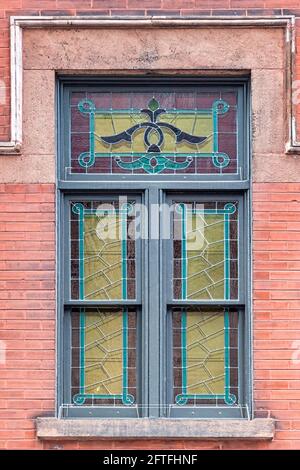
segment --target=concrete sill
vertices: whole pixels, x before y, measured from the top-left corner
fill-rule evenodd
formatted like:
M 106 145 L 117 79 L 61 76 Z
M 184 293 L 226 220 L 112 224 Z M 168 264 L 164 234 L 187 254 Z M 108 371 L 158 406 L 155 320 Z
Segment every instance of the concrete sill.
M 42 440 L 73 440 L 126 439 L 199 439 L 207 440 L 222 439 L 261 440 L 271 440 L 274 436 L 275 427 L 273 419 L 268 419 L 258 418 L 250 421 L 241 419 L 208 419 L 149 419 L 145 418 L 139 419 L 123 419 L 71 418 L 60 419 L 54 418 L 37 418 L 36 422 L 37 428 L 37 437 Z

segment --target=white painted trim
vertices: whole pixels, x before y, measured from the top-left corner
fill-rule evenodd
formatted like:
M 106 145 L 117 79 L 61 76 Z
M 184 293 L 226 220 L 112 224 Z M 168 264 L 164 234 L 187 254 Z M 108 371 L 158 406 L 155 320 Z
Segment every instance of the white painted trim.
M 297 139 L 295 128 L 295 119 L 294 107 L 292 103 L 292 84 L 294 67 L 295 43 L 295 16 L 290 16 L 244 17 L 226 16 L 213 17 L 209 16 L 197 17 L 138 17 L 130 16 L 126 17 L 68 16 L 11 16 L 10 21 L 11 90 L 11 140 L 0 142 L 0 154 L 6 155 L 20 153 L 22 145 L 22 74 L 23 70 L 22 57 L 22 33 L 25 28 L 61 28 L 80 27 L 87 28 L 96 26 L 100 28 L 112 28 L 171 27 L 188 27 L 192 28 L 207 27 L 231 27 L 236 28 L 251 27 L 255 28 L 262 27 L 278 27 L 285 28 L 286 38 L 287 75 L 288 79 L 287 87 L 288 99 L 288 119 L 289 123 L 288 140 L 286 147 L 287 153 L 300 153 L 300 143 Z

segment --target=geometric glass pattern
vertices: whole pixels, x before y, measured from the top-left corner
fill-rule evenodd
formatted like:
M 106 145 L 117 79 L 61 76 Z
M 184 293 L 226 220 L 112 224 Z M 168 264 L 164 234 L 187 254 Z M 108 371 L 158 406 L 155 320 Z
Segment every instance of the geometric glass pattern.
M 155 91 L 151 92 L 121 93 L 123 92 L 73 93 L 71 99 L 71 173 L 159 174 L 163 173 L 218 174 L 236 174 L 238 169 L 237 158 L 237 98 L 235 92 L 177 92 L 159 93 Z
M 202 202 L 193 201 L 185 203 L 176 201 L 174 213 L 173 268 L 173 294 L 175 299 L 210 300 L 229 300 L 238 298 L 238 212 L 237 202 L 212 201 Z
M 238 313 L 225 308 L 197 308 L 190 309 L 173 309 L 173 379 L 174 401 L 176 405 L 216 404 L 235 405 L 238 399 Z
M 136 366 L 135 362 L 136 346 L 136 316 L 134 311 L 128 309 L 107 311 L 99 308 L 90 308 L 72 312 L 72 393 L 73 403 L 77 405 L 90 404 L 115 404 L 130 405 L 135 402 L 136 392 Z
M 135 224 L 130 223 L 134 220 L 134 206 L 130 204 L 123 204 L 120 208 L 118 203 L 114 201 L 83 201 L 71 203 L 71 269 L 72 273 L 71 282 L 72 298 L 83 300 L 102 300 L 131 299 L 135 298 L 135 244 L 134 237 L 129 238 L 128 233 L 129 223 L 131 232 Z

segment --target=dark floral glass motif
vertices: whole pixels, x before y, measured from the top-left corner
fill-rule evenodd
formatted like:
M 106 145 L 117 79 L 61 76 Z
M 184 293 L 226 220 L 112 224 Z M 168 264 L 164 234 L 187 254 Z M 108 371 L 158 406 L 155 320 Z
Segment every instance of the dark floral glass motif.
M 144 128 L 144 143 L 149 156 L 144 156 L 135 162 L 135 168 L 143 168 L 149 173 L 153 172 L 157 173 L 165 168 L 172 169 L 186 168 L 189 164 L 190 160 L 180 163 L 172 161 L 163 156 L 156 156 L 161 153 L 161 148 L 164 142 L 164 134 L 163 129 L 169 129 L 174 135 L 177 143 L 181 142 L 185 140 L 191 144 L 199 144 L 205 141 L 207 137 L 203 136 L 197 136 L 190 134 L 167 122 L 157 122 L 157 119 L 161 114 L 166 113 L 166 109 L 160 108 L 159 102 L 153 97 L 148 104 L 148 109 L 142 109 L 141 112 L 149 117 L 150 122 L 144 122 L 137 124 L 122 132 L 115 135 L 105 137 L 101 137 L 104 142 L 110 144 L 115 144 L 124 141 L 131 142 L 134 134 L 139 129 Z M 122 162 L 119 158 L 118 165 L 122 168 L 132 168 L 132 162 Z M 150 142 L 149 137 L 153 132 L 156 133 L 158 140 L 157 144 Z

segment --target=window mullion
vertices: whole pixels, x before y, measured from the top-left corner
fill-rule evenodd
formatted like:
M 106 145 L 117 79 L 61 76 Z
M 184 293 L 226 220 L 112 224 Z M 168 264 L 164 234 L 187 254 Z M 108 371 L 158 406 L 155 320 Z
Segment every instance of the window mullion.
M 159 233 L 160 229 L 159 222 L 159 211 L 157 210 L 159 206 L 159 191 L 155 188 L 151 188 L 148 192 L 149 231 L 148 234 L 148 297 L 148 323 L 149 327 L 148 338 L 148 355 L 149 371 L 148 375 L 149 383 L 149 417 L 159 417 L 160 386 L 159 382 L 160 372 L 160 359 L 159 355 L 160 345 L 160 336 L 159 332 L 160 324 L 160 313 L 161 303 L 160 299 L 161 295 L 160 278 Z

